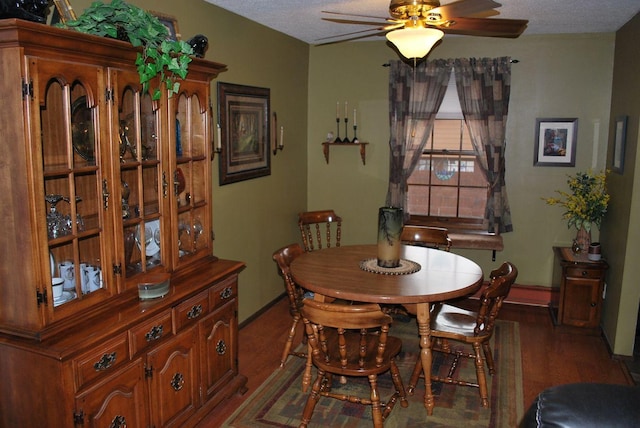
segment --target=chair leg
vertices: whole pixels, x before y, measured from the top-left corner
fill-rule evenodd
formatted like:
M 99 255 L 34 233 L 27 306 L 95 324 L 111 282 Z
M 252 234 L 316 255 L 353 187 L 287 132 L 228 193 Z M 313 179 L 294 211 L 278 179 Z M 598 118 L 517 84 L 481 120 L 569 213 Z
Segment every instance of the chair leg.
M 312 390 L 307 400 L 304 408 L 301 422 L 298 428 L 306 428 L 310 421 L 314 411 L 314 409 L 320 397 L 320 392 L 322 385 L 324 381 L 325 374 L 323 370 L 318 369 L 318 374 L 316 379 L 313 385 Z
M 385 419 L 393 408 L 393 407 L 398 396 L 400 398 L 401 406 L 405 408 L 408 407 L 408 402 L 406 399 L 406 394 L 405 390 L 400 374 L 399 370 L 395 361 L 392 360 L 390 370 L 392 378 L 392 381 L 396 390 L 396 392 L 391 399 L 387 405 L 384 415 L 383 415 Z
M 373 374 L 368 376 L 369 381 L 371 390 L 370 397 L 372 409 L 372 414 L 373 424 L 374 428 L 383 428 L 383 418 L 379 393 L 377 387 L 377 375 Z
M 490 345 L 488 341 L 487 341 L 483 343 L 483 349 L 487 366 L 489 370 L 490 375 L 494 375 L 495 373 L 495 369 L 494 362 Z
M 305 365 L 305 369 L 303 373 L 302 382 L 302 392 L 307 392 L 308 389 L 311 382 L 312 374 L 312 369 L 313 365 L 312 360 L 312 352 L 311 345 L 307 343 L 307 356 Z
M 280 368 L 283 368 L 287 360 L 290 353 L 294 337 L 295 337 L 296 329 L 300 319 L 300 315 L 293 317 L 293 321 L 289 332 L 287 340 L 285 344 L 283 352 L 281 357 Z
M 481 345 L 478 343 L 473 343 L 473 347 L 475 355 L 475 361 L 476 371 L 479 389 L 482 407 L 488 407 L 488 392 L 487 385 L 486 376 L 484 368 L 484 363 L 481 352 Z
M 423 373 L 422 366 L 420 355 L 418 355 L 412 374 L 410 378 L 409 383 L 407 390 L 408 395 L 413 395 L 421 374 Z

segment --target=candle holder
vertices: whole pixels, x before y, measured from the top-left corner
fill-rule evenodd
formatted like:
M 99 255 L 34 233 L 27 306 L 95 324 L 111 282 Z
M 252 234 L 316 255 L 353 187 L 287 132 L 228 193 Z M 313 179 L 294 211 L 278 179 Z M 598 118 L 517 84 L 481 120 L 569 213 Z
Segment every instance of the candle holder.
M 345 126 L 345 138 L 341 141 L 344 143 L 350 143 L 350 141 L 348 137 L 348 118 L 346 117 L 344 118 Z
M 353 127 L 354 133 L 354 137 L 352 141 L 352 143 L 359 143 L 359 141 L 357 137 L 357 127 L 355 124 Z
M 344 142 L 340 139 L 340 130 L 339 132 L 340 124 L 340 118 L 337 117 L 336 119 L 337 127 L 337 135 L 335 141 L 334 139 L 334 143 L 340 143 Z

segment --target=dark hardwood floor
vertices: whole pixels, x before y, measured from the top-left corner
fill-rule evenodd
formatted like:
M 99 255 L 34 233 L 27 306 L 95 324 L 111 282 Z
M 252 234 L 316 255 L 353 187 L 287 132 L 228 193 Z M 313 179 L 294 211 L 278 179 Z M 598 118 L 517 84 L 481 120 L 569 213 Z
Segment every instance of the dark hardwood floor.
M 593 382 L 623 384 L 634 384 L 624 363 L 611 357 L 605 341 L 601 336 L 592 336 L 561 331 L 553 326 L 547 308 L 540 307 L 505 304 L 500 314 L 501 319 L 519 322 L 522 354 L 524 405 L 525 411 L 539 392 L 550 386 L 561 384 L 580 382 Z M 280 356 L 291 320 L 286 299 L 282 298 L 265 311 L 242 327 L 239 332 L 239 360 L 240 372 L 248 377 L 247 392 L 244 396 L 234 395 L 219 406 L 199 424 L 198 428 L 218 427 L 275 370 L 278 370 Z

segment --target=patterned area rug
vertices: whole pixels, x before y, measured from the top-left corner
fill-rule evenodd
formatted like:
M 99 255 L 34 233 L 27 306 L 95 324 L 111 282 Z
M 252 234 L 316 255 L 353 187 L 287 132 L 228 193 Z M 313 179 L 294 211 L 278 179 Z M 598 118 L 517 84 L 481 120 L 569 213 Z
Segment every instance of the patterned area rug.
M 509 428 L 517 426 L 523 415 L 522 373 L 519 328 L 518 323 L 498 320 L 491 343 L 496 364 L 496 375 L 492 377 L 487 374 L 489 386 L 490 408 L 481 408 L 478 390 L 474 388 L 433 383 L 432 387 L 435 397 L 435 408 L 432 416 L 427 416 L 423 403 L 425 381 L 421 379 L 413 396 L 408 397 L 409 407 L 403 409 L 398 402 L 385 423 L 385 428 L 398 427 L 476 427 Z M 275 371 L 243 404 L 222 426 L 237 428 L 271 428 L 298 427 L 308 394 L 301 391 L 301 380 L 305 362 L 301 358 L 290 357 L 284 369 Z M 316 407 L 309 427 L 372 427 L 370 407 L 321 397 Z M 403 352 L 396 358 L 406 389 L 419 349 L 416 322 L 412 319 L 408 321 L 396 320 L 389 332 L 403 340 Z M 359 388 L 369 393 L 367 380 L 349 378 L 347 385 L 340 385 L 335 378 L 333 388 L 342 391 Z M 458 369 L 458 377 L 475 382 L 475 369 L 472 360 L 464 358 Z M 383 401 L 392 395 L 390 375 L 384 374 L 377 379 Z M 435 352 L 434 357 L 434 370 L 445 376 L 448 369 L 445 355 Z

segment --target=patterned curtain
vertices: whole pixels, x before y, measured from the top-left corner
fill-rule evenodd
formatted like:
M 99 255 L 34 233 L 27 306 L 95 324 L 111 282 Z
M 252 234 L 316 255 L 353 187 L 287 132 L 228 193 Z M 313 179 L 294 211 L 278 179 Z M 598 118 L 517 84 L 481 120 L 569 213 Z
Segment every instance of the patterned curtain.
M 485 216 L 486 231 L 497 233 L 509 232 L 513 230 L 505 183 L 505 132 L 507 120 L 510 91 L 511 63 L 508 57 L 492 59 L 488 58 L 476 59 L 455 59 L 454 64 L 457 88 L 464 119 L 469 129 L 472 142 L 477 153 L 480 165 L 490 185 Z
M 406 209 L 407 205 L 407 180 L 418 162 L 432 128 L 436 114 L 439 109 L 445 94 L 453 64 L 449 61 L 440 59 L 432 61 L 427 61 L 412 67 L 399 60 L 391 61 L 389 87 L 390 104 L 389 108 L 390 120 L 390 172 L 389 185 L 386 200 L 386 206 L 400 207 L 404 209 L 405 217 L 409 215 Z

